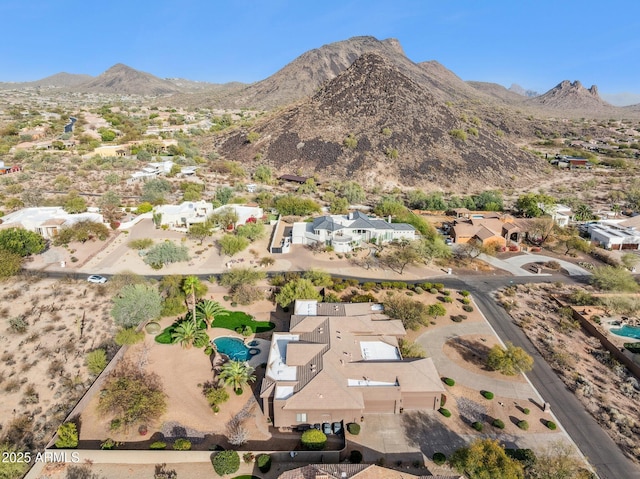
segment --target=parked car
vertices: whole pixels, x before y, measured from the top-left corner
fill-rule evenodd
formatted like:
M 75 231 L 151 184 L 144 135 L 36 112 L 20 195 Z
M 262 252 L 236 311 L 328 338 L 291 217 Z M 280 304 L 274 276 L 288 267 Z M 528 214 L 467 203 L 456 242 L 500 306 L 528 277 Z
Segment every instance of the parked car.
M 342 423 L 340 422 L 334 422 L 332 425 L 332 427 L 333 433 L 337 435 L 342 433 Z
M 321 431 L 322 429 L 322 427 L 320 423 L 315 423 L 313 426 L 313 428 L 318 430 Z
M 88 282 L 94 283 L 103 284 L 107 282 L 107 278 L 103 276 L 99 275 L 90 275 L 87 279 Z
M 296 426 L 296 430 L 299 432 L 303 432 L 308 430 L 312 428 L 313 427 L 309 424 L 300 424 Z
M 448 245 L 452 245 L 453 243 L 453 242 L 452 238 L 448 237 L 446 238 L 445 239 L 445 244 Z
M 331 435 L 332 433 L 332 428 L 330 423 L 323 423 L 322 426 L 322 432 L 326 435 Z

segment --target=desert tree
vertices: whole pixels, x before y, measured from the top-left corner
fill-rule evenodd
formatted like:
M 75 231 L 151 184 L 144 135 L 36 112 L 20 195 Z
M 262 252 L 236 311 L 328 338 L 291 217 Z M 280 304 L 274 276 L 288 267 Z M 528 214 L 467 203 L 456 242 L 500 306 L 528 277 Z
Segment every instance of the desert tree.
M 522 348 L 515 346 L 511 343 L 507 342 L 504 349 L 501 345 L 496 345 L 491 348 L 488 354 L 487 361 L 487 366 L 491 369 L 498 371 L 505 375 L 511 376 L 530 371 L 533 366 L 533 358 L 529 355 Z
M 459 449 L 454 452 L 449 461 L 450 465 L 460 473 L 471 479 L 524 479 L 524 474 L 523 467 L 515 460 L 508 457 L 504 449 L 497 440 L 491 439 L 477 439 L 467 446 Z
M 22 257 L 28 256 L 42 252 L 45 248 L 46 242 L 40 234 L 22 228 L 13 227 L 0 230 L 0 248 L 8 252 L 16 254 Z
M 276 295 L 276 303 L 282 307 L 287 307 L 298 299 L 319 300 L 321 299 L 321 295 L 313 284 L 311 280 L 303 278 L 299 278 L 288 282 L 281 289 Z
M 142 323 L 159 317 L 161 310 L 161 303 L 162 299 L 156 287 L 145 284 L 125 285 L 113 299 L 113 305 L 111 314 L 117 324 L 124 328 L 135 327 Z

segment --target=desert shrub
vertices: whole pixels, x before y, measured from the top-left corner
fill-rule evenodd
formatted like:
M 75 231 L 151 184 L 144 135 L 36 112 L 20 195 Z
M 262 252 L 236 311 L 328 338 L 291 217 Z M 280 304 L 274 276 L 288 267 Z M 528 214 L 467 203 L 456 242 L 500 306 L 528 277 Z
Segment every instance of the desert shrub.
M 447 409 L 441 407 L 438 411 L 445 417 L 451 417 L 451 412 Z
M 529 426 L 528 422 L 525 420 L 520 420 L 522 421 L 518 421 L 517 426 L 521 429 L 526 431 L 527 429 L 528 431 Z
M 143 261 L 155 269 L 161 269 L 166 264 L 188 261 L 190 258 L 187 246 L 177 245 L 170 241 L 165 241 L 150 248 L 145 256 Z
M 212 461 L 213 466 L 216 473 L 220 476 L 222 476 L 235 473 L 240 467 L 240 459 L 239 454 L 235 451 L 221 451 L 216 454 Z
M 138 331 L 134 328 L 123 328 L 118 331 L 115 336 L 114 340 L 118 346 L 136 344 L 144 340 L 144 334 L 142 331 Z
M 547 421 L 546 423 L 546 427 L 551 430 L 555 430 L 557 429 L 557 425 L 552 421 Z
M 435 288 L 430 288 L 429 291 L 431 294 L 437 294 L 438 292 L 439 291 Z
M 445 303 L 452 303 L 453 301 L 453 299 L 449 296 L 444 296 L 440 299 Z
M 451 292 L 452 291 L 446 290 L 442 290 L 441 293 L 442 294 L 445 296 L 450 296 Z
M 537 458 L 535 453 L 531 449 L 525 448 L 511 449 L 513 448 L 505 448 L 505 452 L 507 456 L 520 462 L 526 470 L 537 462 Z M 534 475 L 533 477 L 538 477 Z
M 13 453 L 19 453 L 19 450 L 8 442 L 5 442 L 0 444 L 0 455 L 4 460 L 0 465 L 0 478 L 5 479 L 15 479 L 23 477 L 29 466 L 27 462 L 11 461 L 5 460 L 12 457 Z
M 358 464 L 362 462 L 363 458 L 363 456 L 361 452 L 357 450 L 352 450 L 349 456 L 349 462 L 354 464 Z
M 323 450 L 326 444 L 327 436 L 321 431 L 313 428 L 302 433 L 301 439 L 301 443 L 303 447 L 309 450 Z
M 151 203 L 147 202 L 144 202 L 140 203 L 135 211 L 136 214 L 142 214 L 150 212 L 153 210 L 153 206 Z
M 505 425 L 503 421 L 499 419 L 495 419 L 492 423 L 493 426 L 499 429 L 504 429 Z
M 354 435 L 358 435 L 360 432 L 361 428 L 359 424 L 357 423 L 349 423 L 347 426 L 347 430 L 350 434 Z
M 497 344 L 490 349 L 487 359 L 487 366 L 492 369 L 499 371 L 505 375 L 515 375 L 521 372 L 527 372 L 531 370 L 533 366 L 533 358 L 529 355 L 521 348 L 507 342 L 506 349 Z
M 173 449 L 179 451 L 183 451 L 190 450 L 191 448 L 191 443 L 192 442 L 187 439 L 183 438 L 180 438 L 175 441 L 173 445 Z
M 56 448 L 60 449 L 65 448 L 76 448 L 78 445 L 78 433 L 76 424 L 72 422 L 67 422 L 59 426 L 57 432 L 58 438 L 55 443 Z
M 466 297 L 470 296 L 470 292 L 466 290 L 462 290 L 458 293 L 464 297 Z
M 88 369 L 90 373 L 97 376 L 104 370 L 107 364 L 107 360 L 106 351 L 103 349 L 96 349 L 96 350 L 89 352 L 86 357 L 86 364 Z
M 523 411 L 524 414 L 526 415 L 530 414 L 530 409 L 528 408 L 524 408 Z
M 272 462 L 271 456 L 268 454 L 261 454 L 257 456 L 256 460 L 256 464 L 259 469 L 262 473 L 266 473 L 270 470 Z
M 470 313 L 474 311 L 474 309 L 471 305 L 465 304 L 464 303 L 463 307 L 462 307 L 465 312 L 469 312 Z
M 165 442 L 160 441 L 156 441 L 152 443 L 151 443 L 149 447 L 150 449 L 155 450 L 161 450 L 165 449 L 167 445 Z
M 494 398 L 494 393 L 493 393 L 490 391 L 482 391 L 481 393 L 484 398 L 490 400 Z
M 115 448 L 120 444 L 111 438 L 108 438 L 100 444 L 100 448 L 103 450 L 111 450 Z
M 443 465 L 446 461 L 446 455 L 440 452 L 437 452 L 433 454 L 432 458 L 433 462 L 437 465 Z
M 153 245 L 153 239 L 149 238 L 142 238 L 138 239 L 130 240 L 127 245 L 132 249 L 137 250 L 145 250 L 149 248 Z
M 477 421 L 476 421 L 472 423 L 472 427 L 476 430 L 480 432 L 482 432 L 483 428 L 483 424 L 481 422 Z
M 455 380 L 451 378 L 447 377 L 443 379 L 443 382 L 447 385 L 451 387 L 455 385 Z
M 28 328 L 28 323 L 24 316 L 17 316 L 9 319 L 9 329 L 15 333 L 22 334 L 26 332 Z

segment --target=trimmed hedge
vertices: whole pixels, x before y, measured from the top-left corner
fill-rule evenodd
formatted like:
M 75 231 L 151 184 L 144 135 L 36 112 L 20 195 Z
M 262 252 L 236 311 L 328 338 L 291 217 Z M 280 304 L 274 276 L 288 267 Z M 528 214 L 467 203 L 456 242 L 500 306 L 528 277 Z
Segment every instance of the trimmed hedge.
M 349 433 L 353 435 L 357 435 L 360 433 L 361 427 L 358 423 L 350 423 L 347 425 L 347 429 Z
M 358 464 L 362 462 L 363 458 L 363 456 L 361 452 L 357 450 L 352 450 L 349 457 L 349 462 L 353 463 L 354 464 Z
M 499 429 L 504 429 L 505 427 L 505 425 L 503 421 L 499 419 L 495 419 L 492 423 L 493 426 Z
M 482 396 L 486 399 L 491 400 L 494 398 L 494 393 L 493 393 L 489 391 L 481 391 Z
M 448 386 L 454 386 L 455 384 L 455 380 L 451 378 L 447 377 L 443 379 L 443 382 Z
M 271 456 L 268 454 L 261 454 L 257 456 L 256 460 L 256 464 L 261 472 L 266 473 L 270 470 L 272 462 Z
M 191 448 L 191 443 L 188 439 L 180 438 L 175 441 L 173 445 L 173 449 L 179 451 L 183 451 L 190 450 Z
M 452 414 L 451 413 L 449 410 L 441 407 L 437 410 L 445 417 L 451 417 Z
M 484 427 L 482 423 L 478 421 L 472 423 L 472 427 L 476 430 L 480 432 L 482 432 L 483 428 Z
M 437 452 L 433 454 L 432 458 L 433 462 L 437 465 L 443 465 L 446 461 L 446 455 L 440 452 Z
M 546 424 L 547 428 L 551 430 L 555 430 L 557 429 L 557 425 L 552 421 L 547 421 Z
M 301 442 L 303 447 L 309 450 L 320 450 L 324 449 L 327 441 L 327 436 L 321 431 L 314 428 L 304 431 L 301 437 Z
M 239 469 L 240 465 L 240 458 L 239 454 L 235 451 L 222 451 L 218 453 L 213 457 L 212 462 L 215 471 L 219 476 L 223 476 L 229 474 L 235 473 Z
M 152 443 L 151 443 L 149 447 L 151 449 L 155 450 L 159 450 L 166 449 L 167 445 L 165 442 L 160 441 L 156 441 Z

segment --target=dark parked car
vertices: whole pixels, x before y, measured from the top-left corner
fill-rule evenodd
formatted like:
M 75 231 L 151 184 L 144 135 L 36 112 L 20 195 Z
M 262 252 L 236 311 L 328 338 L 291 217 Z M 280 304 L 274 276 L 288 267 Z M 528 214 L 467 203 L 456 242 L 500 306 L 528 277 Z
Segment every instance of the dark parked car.
M 332 425 L 332 427 L 333 433 L 337 435 L 342 433 L 342 423 L 340 422 L 334 422 Z
M 320 423 L 315 423 L 313 426 L 313 428 L 318 430 L 321 431 L 322 429 L 322 427 Z
M 311 425 L 309 424 L 300 424 L 296 426 L 296 430 L 299 432 L 303 432 L 308 430 L 311 429 Z
M 329 435 L 332 434 L 332 430 L 331 425 L 330 423 L 323 423 L 322 426 L 322 431 L 325 435 Z

